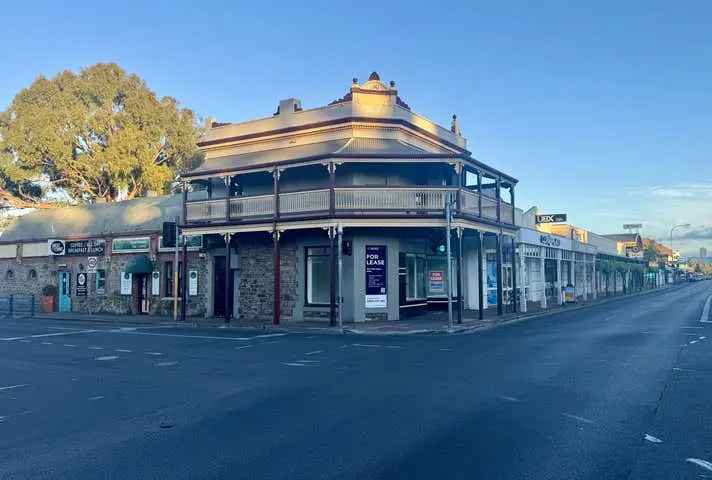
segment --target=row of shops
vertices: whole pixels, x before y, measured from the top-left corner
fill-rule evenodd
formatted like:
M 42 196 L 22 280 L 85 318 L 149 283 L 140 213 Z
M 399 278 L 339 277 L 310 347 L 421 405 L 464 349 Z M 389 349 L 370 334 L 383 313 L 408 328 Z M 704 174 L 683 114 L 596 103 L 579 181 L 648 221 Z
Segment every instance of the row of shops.
M 203 164 L 182 176 L 182 194 L 30 213 L 17 219 L 0 237 L 0 295 L 29 294 L 45 298 L 44 308 L 62 312 L 168 315 L 184 301 L 187 315 L 275 322 L 313 320 L 354 322 L 401 319 L 454 305 L 459 319 L 546 308 L 661 283 L 660 278 L 651 279 L 643 262 L 620 253 L 617 241 L 565 224 L 536 224 L 536 208 L 524 212 L 514 204 L 517 179 L 472 157 L 455 116 L 449 130 L 412 111 L 399 95 L 394 83 L 385 84 L 374 72 L 364 84 L 355 80 L 345 95 L 324 107 L 305 110 L 297 99 L 282 100 L 273 116 L 236 124 L 210 124 L 198 145 L 206 156 Z M 162 236 L 164 222 L 177 221 L 187 248 L 179 254 Z

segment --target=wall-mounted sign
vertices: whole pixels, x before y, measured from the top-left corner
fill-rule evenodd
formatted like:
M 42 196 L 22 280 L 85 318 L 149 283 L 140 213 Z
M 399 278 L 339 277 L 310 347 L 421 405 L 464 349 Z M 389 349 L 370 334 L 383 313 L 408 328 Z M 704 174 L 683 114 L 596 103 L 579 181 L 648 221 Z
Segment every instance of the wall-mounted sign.
M 78 256 L 92 255 L 103 256 L 105 252 L 105 239 L 73 240 L 65 240 L 53 239 L 48 241 L 48 254 L 51 256 L 59 256 L 63 255 Z
M 121 277 L 120 290 L 120 295 L 131 295 L 132 291 L 132 273 L 120 272 Z
M 537 224 L 542 223 L 552 223 L 567 222 L 567 214 L 542 214 L 535 216 L 535 221 Z
M 553 247 L 557 247 L 561 246 L 561 240 L 558 238 L 552 235 L 540 235 L 539 240 L 542 245 Z
M 387 251 L 387 247 L 383 245 L 377 246 L 365 246 L 365 284 L 366 288 L 365 303 L 365 308 L 383 308 L 387 307 L 387 261 L 386 257 Z
M 87 272 L 90 273 L 96 273 L 97 268 L 98 264 L 98 257 L 88 257 L 87 260 Z
M 160 274 L 158 271 L 154 271 L 151 278 L 152 280 L 152 296 L 156 296 L 160 295 Z
M 429 274 L 429 289 L 431 293 L 445 293 L 444 284 L 444 271 L 431 271 Z
M 190 270 L 189 273 L 188 281 L 189 296 L 196 296 L 198 293 L 198 272 L 195 270 Z
M 87 296 L 87 273 L 83 272 L 77 273 L 76 290 L 76 296 Z
M 112 253 L 117 253 L 149 252 L 150 247 L 150 237 L 143 237 L 141 238 L 119 238 L 113 239 L 112 246 Z

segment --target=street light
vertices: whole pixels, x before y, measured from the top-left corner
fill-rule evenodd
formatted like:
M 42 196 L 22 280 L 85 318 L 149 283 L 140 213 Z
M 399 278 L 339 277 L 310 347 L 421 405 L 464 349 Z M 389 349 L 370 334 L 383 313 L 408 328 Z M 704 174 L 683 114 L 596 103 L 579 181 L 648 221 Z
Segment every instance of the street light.
M 688 223 L 686 224 L 680 224 L 673 226 L 670 230 L 670 239 L 671 261 L 671 265 L 673 264 L 674 260 L 674 252 L 672 240 L 673 240 L 673 231 L 678 228 L 689 228 L 690 224 Z M 675 273 L 673 269 L 673 278 L 674 280 Z

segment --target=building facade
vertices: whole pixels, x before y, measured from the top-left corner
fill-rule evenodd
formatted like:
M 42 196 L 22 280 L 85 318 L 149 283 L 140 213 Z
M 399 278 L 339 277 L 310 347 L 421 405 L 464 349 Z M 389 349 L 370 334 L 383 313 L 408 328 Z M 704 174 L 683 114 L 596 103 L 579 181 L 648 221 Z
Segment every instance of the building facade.
M 41 298 L 46 287 L 56 287 L 51 310 L 60 312 L 171 315 L 173 307 L 175 249 L 165 247 L 161 233 L 163 221 L 177 218 L 181 211 L 181 196 L 150 197 L 109 204 L 36 211 L 18 218 L 0 235 L 0 296 L 15 295 L 31 295 Z M 204 315 L 208 282 L 205 256 L 202 252 L 202 237 L 191 237 L 187 248 L 188 266 L 186 282 L 188 293 L 187 311 L 189 315 Z M 180 279 L 185 271 L 179 258 Z
M 514 194 L 517 179 L 472 157 L 455 116 L 449 130 L 416 113 L 400 98 L 394 82 L 383 83 L 375 72 L 363 83 L 353 82 L 346 95 L 323 107 L 305 110 L 297 99 L 281 100 L 274 116 L 232 125 L 213 123 L 199 143 L 205 155 L 204 163 L 183 177 L 186 184 L 183 209 L 185 233 L 204 236 L 206 260 L 215 290 L 208 296 L 207 315 L 279 321 L 315 319 L 351 321 L 393 320 L 447 304 L 448 283 L 451 287 L 459 315 L 480 314 L 489 307 L 502 314 L 514 301 L 513 249 L 516 232 Z M 451 211 L 450 236 L 446 235 L 447 213 Z M 448 237 L 451 245 L 451 263 L 446 262 Z

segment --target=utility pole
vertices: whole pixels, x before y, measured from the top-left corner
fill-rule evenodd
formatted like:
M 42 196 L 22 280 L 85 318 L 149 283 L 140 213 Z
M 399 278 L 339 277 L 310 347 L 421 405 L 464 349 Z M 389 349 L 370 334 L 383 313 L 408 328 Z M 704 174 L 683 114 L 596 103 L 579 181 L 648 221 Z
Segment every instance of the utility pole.
M 673 231 L 678 228 L 689 228 L 691 224 L 687 223 L 689 224 L 680 224 L 673 226 L 670 230 L 670 239 L 671 261 L 671 267 L 673 266 L 674 258 L 674 252 L 672 240 L 673 240 Z M 676 269 L 672 268 L 673 280 L 673 284 L 675 280 L 675 270 Z
M 337 227 L 338 243 L 337 249 L 338 261 L 338 323 L 339 329 L 343 329 L 343 318 L 342 314 L 343 308 L 343 256 L 342 248 L 343 244 L 343 227 L 340 223 Z
M 447 263 L 447 289 L 448 321 L 448 328 L 453 328 L 452 294 L 452 276 L 451 253 L 451 243 L 450 236 L 452 219 L 451 204 L 452 199 L 448 191 L 445 196 L 446 231 L 446 241 Z
M 176 215 L 175 220 L 175 250 L 173 270 L 173 321 L 177 323 L 178 313 L 178 287 L 179 279 L 178 281 L 179 273 L 179 252 L 180 246 L 178 229 L 179 219 Z

